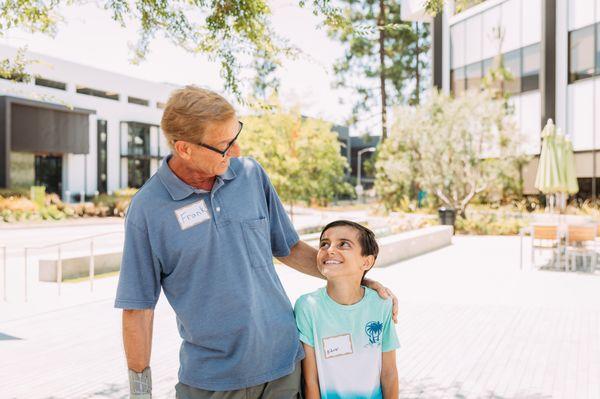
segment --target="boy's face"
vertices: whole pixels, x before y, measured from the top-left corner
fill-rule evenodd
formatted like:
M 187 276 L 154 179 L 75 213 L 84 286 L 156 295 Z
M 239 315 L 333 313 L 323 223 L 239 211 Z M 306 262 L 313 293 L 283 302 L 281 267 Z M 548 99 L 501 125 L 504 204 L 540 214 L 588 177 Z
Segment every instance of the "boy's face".
M 363 256 L 361 245 L 359 241 L 359 233 L 355 228 L 348 226 L 337 226 L 328 229 L 323 233 L 317 256 L 317 266 L 322 275 L 328 280 L 333 278 L 348 277 L 353 277 L 362 278 L 365 271 L 370 269 L 374 262 L 374 255 Z

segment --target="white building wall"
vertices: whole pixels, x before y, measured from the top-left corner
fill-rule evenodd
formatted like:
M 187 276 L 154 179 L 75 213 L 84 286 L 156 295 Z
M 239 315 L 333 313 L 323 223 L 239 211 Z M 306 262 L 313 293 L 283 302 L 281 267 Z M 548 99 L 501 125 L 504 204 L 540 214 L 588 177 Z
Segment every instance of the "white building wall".
M 17 83 L 0 79 L 0 94 L 8 95 L 61 104 L 78 108 L 82 108 L 96 111 L 95 115 L 90 116 L 89 156 L 69 154 L 63 157 L 63 192 L 79 193 L 84 190 L 89 194 L 95 193 L 97 186 L 97 138 L 96 131 L 98 119 L 107 120 L 107 165 L 108 173 L 107 190 L 111 192 L 126 185 L 126 179 L 121 184 L 119 175 L 120 153 L 120 122 L 131 121 L 155 125 L 159 125 L 163 110 L 157 108 L 157 102 L 165 103 L 171 91 L 178 87 L 174 85 L 147 81 L 75 63 L 36 53 L 27 53 L 27 59 L 36 61 L 27 69 L 31 74 L 68 84 L 65 91 L 39 86 L 32 83 Z M 116 92 L 121 96 L 118 101 L 76 93 L 76 89 L 78 85 L 100 90 Z M 0 58 L 14 58 L 17 49 L 7 46 L 0 46 Z M 128 103 L 128 96 L 149 100 L 149 107 Z M 154 163 L 151 171 L 156 170 L 157 163 Z

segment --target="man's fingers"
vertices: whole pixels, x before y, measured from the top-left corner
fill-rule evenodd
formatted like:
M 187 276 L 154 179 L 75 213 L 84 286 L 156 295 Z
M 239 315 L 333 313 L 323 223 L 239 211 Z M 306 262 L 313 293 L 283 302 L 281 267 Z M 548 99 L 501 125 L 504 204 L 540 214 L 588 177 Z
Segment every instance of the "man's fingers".
M 393 311 L 392 313 L 394 324 L 397 324 L 398 322 L 398 301 L 395 295 L 394 296 L 392 292 L 391 297 L 392 295 L 393 307 Z

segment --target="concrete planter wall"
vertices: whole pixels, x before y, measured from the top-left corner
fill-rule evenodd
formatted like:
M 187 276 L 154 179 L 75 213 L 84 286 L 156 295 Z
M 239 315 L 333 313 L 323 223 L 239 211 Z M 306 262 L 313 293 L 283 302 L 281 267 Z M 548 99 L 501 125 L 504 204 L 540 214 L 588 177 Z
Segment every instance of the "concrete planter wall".
M 385 267 L 410 258 L 450 245 L 453 232 L 452 226 L 432 226 L 424 228 L 387 236 L 378 239 L 380 251 L 375 267 Z M 62 273 L 63 279 L 70 279 L 89 275 L 89 254 L 66 254 L 62 261 Z M 119 270 L 123 252 L 115 251 L 107 253 L 97 253 L 94 257 L 95 275 Z M 57 276 L 57 258 L 51 259 L 40 259 L 39 264 L 39 281 L 56 282 Z M 300 238 L 317 248 L 318 240 L 320 233 L 313 233 Z
M 386 267 L 401 261 L 450 245 L 453 234 L 453 230 L 452 226 L 431 226 L 427 227 L 384 237 L 378 240 L 380 251 L 375 267 Z

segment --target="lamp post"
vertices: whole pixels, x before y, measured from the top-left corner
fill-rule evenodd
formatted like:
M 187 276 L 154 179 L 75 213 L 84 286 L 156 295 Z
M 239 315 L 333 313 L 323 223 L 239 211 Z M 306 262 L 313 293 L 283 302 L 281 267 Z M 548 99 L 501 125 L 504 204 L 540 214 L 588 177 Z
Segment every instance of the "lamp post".
M 373 152 L 377 149 L 374 147 L 368 147 L 357 152 L 358 157 L 357 174 L 357 185 L 355 186 L 356 192 L 358 197 L 362 196 L 363 192 L 363 187 L 361 183 L 361 157 L 363 153 L 368 152 Z

